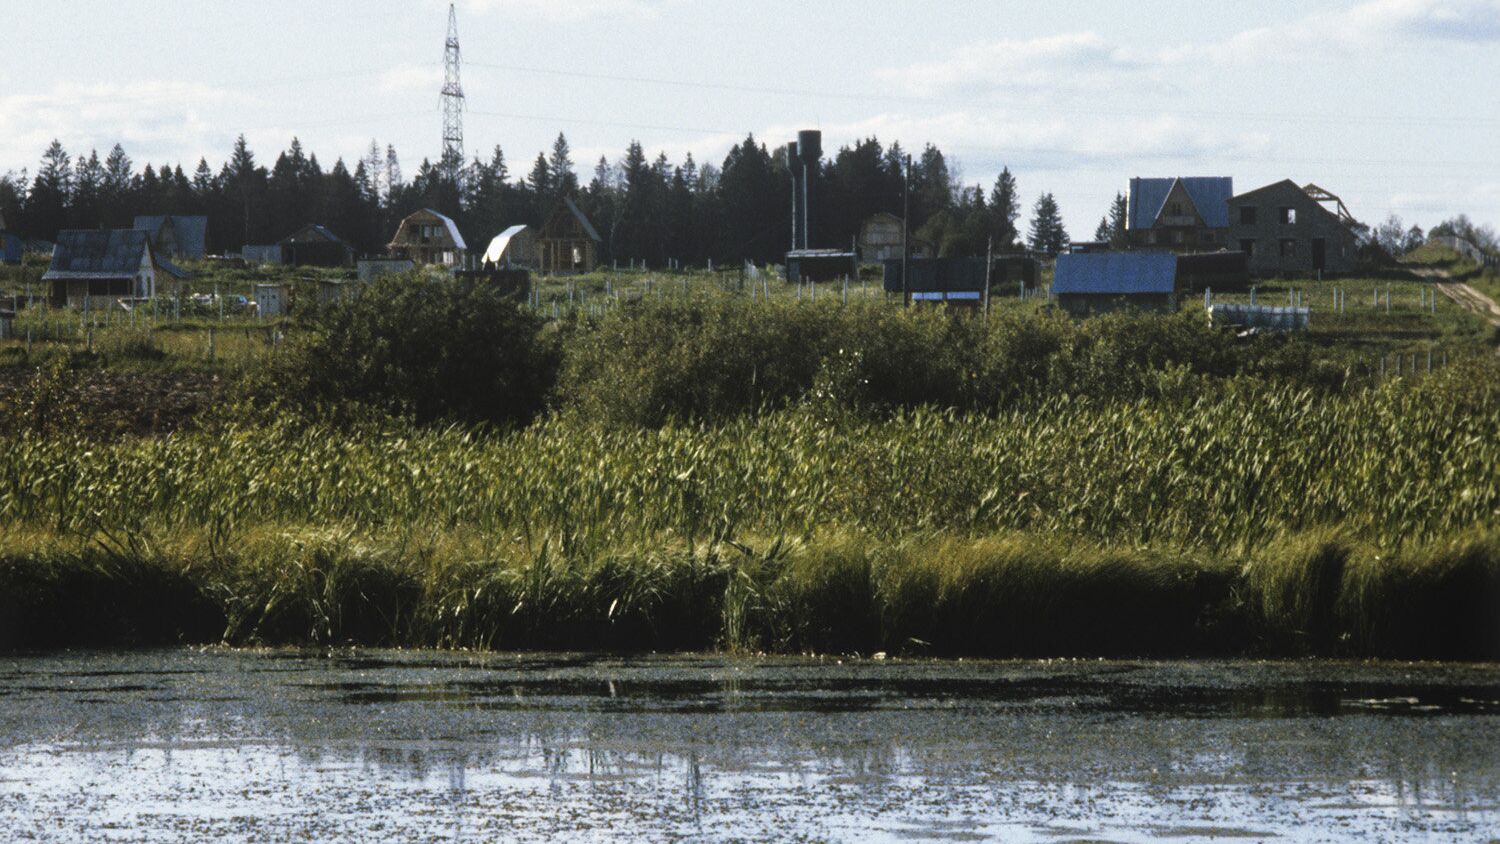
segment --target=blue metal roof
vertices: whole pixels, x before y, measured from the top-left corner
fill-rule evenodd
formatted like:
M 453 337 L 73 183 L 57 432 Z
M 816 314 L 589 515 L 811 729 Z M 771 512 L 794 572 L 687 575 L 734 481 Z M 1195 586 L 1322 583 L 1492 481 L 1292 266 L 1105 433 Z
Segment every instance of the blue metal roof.
M 1099 253 L 1067 254 L 1058 256 L 1052 289 L 1053 294 L 1172 294 L 1176 288 L 1177 257 L 1169 253 L 1143 253 L 1103 252 Z
M 1129 224 L 1132 229 L 1144 230 L 1152 227 L 1176 182 L 1181 181 L 1201 217 L 1209 228 L 1227 228 L 1229 224 L 1228 201 L 1233 195 L 1233 177 L 1188 177 L 1184 178 L 1133 178 L 1130 183 L 1129 202 Z
M 147 231 L 115 228 L 115 230 L 65 230 L 59 232 L 50 267 L 43 280 L 102 278 L 126 278 L 134 276 L 141 266 L 143 257 L 150 249 Z

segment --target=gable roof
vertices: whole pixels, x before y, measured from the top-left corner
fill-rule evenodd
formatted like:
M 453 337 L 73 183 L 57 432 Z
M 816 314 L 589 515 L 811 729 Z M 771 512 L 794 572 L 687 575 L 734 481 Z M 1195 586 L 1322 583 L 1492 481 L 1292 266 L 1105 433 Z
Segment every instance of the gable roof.
M 171 219 L 179 254 L 189 257 L 202 257 L 205 253 L 207 220 L 206 216 L 153 215 L 135 217 L 133 229 L 148 231 L 154 244 L 166 221 Z
M 59 232 L 49 269 L 44 276 L 44 280 L 133 277 L 140 268 L 143 253 L 151 255 L 151 247 L 146 231 L 135 229 L 116 229 L 112 230 L 66 230 Z
M 1130 229 L 1146 230 L 1152 228 L 1174 186 L 1181 182 L 1206 226 L 1210 228 L 1227 228 L 1229 224 L 1228 201 L 1233 194 L 1233 177 L 1179 177 L 1175 178 L 1131 178 L 1128 200 L 1129 208 L 1128 220 Z
M 1354 222 L 1352 216 L 1347 220 L 1328 208 L 1305 188 L 1288 178 L 1231 197 L 1230 201 L 1238 201 L 1246 198 L 1275 190 L 1286 191 L 1292 194 L 1298 199 L 1306 203 L 1305 207 L 1309 206 L 1330 218 L 1349 227 Z
M 527 225 L 513 225 L 492 239 L 483 257 L 483 261 L 487 263 L 499 263 L 505 252 L 509 247 L 512 239 L 527 230 Z
M 308 224 L 282 239 L 281 244 L 314 243 L 336 243 L 350 249 L 354 248 L 326 227 L 320 224 Z
M 1051 289 L 1054 294 L 1168 294 L 1176 291 L 1177 256 L 1169 253 L 1098 252 L 1060 255 L 1057 259 L 1054 281 Z
M 564 209 L 575 218 L 587 236 L 595 242 L 602 242 L 602 239 L 586 216 L 571 198 L 563 196 L 563 204 L 561 208 L 557 209 L 548 217 L 547 222 L 539 236 L 544 239 L 547 237 L 546 231 L 551 228 L 551 223 Z

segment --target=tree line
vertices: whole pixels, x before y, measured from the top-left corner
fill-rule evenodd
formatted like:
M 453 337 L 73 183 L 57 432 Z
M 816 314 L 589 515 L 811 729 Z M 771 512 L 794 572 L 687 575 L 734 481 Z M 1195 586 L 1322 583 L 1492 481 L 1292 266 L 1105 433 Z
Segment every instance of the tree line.
M 295 138 L 267 168 L 240 135 L 227 159 L 215 170 L 204 157 L 189 174 L 181 164 L 137 167 L 119 143 L 101 159 L 96 149 L 73 157 L 54 139 L 34 173 L 11 171 L 0 177 L 0 216 L 22 237 L 52 240 L 62 228 L 128 228 L 136 215 L 207 215 L 209 253 L 231 254 L 247 244 L 272 244 L 309 223 L 323 224 L 367 255 L 382 252 L 402 216 L 429 207 L 455 219 L 471 249 L 481 249 L 491 236 L 513 224 L 540 225 L 567 197 L 577 203 L 601 234 L 604 261 L 695 264 L 779 260 L 789 246 L 791 222 L 791 180 L 782 146 L 774 149 L 751 135 L 733 146 L 720 164 L 699 164 L 690 153 L 677 163 L 661 152 L 652 159 L 637 140 L 615 162 L 601 156 L 586 181 L 577 172 L 566 136 L 559 134 L 550 152 L 539 152 L 524 175 L 514 173 L 501 146 L 464 164 L 424 159 L 410 179 L 404 178 L 396 148 L 372 141 L 367 154 L 350 166 L 341 158 L 327 168 Z M 898 142 L 885 146 L 873 136 L 843 147 L 821 162 L 811 180 L 818 248 L 847 248 L 871 214 L 909 211 L 914 240 L 938 256 L 982 255 L 992 242 L 996 250 L 1062 251 L 1070 242 L 1057 204 L 1050 192 L 1039 195 L 1023 232 L 1021 195 L 1014 175 L 1006 167 L 989 190 L 961 182 L 939 148 L 929 144 L 910 158 Z

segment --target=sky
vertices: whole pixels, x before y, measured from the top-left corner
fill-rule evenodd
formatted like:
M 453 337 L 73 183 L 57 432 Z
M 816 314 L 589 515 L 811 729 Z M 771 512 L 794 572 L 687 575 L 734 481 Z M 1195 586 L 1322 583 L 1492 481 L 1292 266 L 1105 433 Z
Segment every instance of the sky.
M 1132 176 L 1230 175 L 1238 193 L 1286 178 L 1339 193 L 1356 217 L 1375 225 L 1392 213 L 1425 227 L 1462 212 L 1481 223 L 1500 224 L 1500 0 L 1258 0 L 1252 3 L 1155 0 L 1043 3 L 1002 0 L 457 0 L 467 153 L 487 157 L 499 143 L 516 175 L 565 131 L 584 181 L 601 155 L 618 160 L 631 139 L 680 163 L 685 152 L 713 164 L 749 132 L 774 148 L 805 127 L 822 129 L 826 151 L 871 136 L 915 150 L 937 144 L 966 183 L 990 186 L 1003 165 L 1016 174 L 1027 213 L 1040 192 L 1053 192 L 1075 239 L 1085 239 Z M 446 0 L 316 2 L 201 0 L 6 0 L 0 64 L 0 171 L 32 169 L 54 137 L 71 153 L 122 143 L 136 163 L 221 164 L 241 132 L 267 167 L 294 136 L 325 165 L 361 157 L 373 141 L 396 146 L 408 179 L 422 159 L 439 157 Z

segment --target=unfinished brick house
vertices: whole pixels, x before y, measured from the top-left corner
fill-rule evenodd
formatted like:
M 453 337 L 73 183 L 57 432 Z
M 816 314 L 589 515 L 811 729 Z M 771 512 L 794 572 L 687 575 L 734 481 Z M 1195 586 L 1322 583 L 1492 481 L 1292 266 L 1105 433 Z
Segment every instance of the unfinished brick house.
M 1230 221 L 1230 245 L 1247 254 L 1250 274 L 1258 276 L 1285 274 L 1341 274 L 1353 271 L 1356 265 L 1357 240 L 1354 228 L 1356 222 L 1339 198 L 1315 185 L 1300 187 L 1292 180 L 1284 180 L 1231 198 L 1229 203 Z

